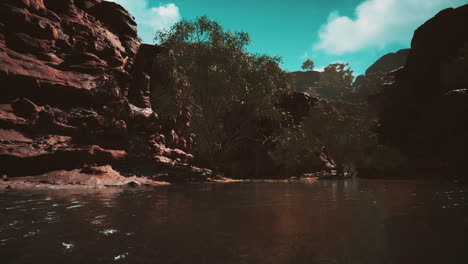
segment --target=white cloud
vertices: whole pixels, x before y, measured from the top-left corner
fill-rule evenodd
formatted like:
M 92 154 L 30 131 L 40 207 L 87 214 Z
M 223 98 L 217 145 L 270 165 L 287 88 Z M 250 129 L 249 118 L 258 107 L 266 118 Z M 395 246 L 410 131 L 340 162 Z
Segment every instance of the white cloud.
M 145 43 L 153 43 L 153 40 L 156 30 L 167 28 L 171 27 L 174 23 L 178 22 L 181 18 L 178 6 L 173 3 L 168 4 L 155 7 L 151 7 L 148 0 L 109 0 L 117 3 L 121 5 L 129 11 L 135 18 L 138 25 L 138 30 L 139 35 Z
M 164 6 L 162 6 L 151 8 L 150 13 L 151 11 L 151 17 L 146 20 L 141 21 L 149 26 L 153 26 L 156 29 L 160 29 L 167 28 L 171 26 L 175 23 L 180 20 L 180 16 L 179 9 L 176 5 L 171 3 Z
M 323 72 L 325 68 L 325 66 L 320 66 L 322 67 L 314 68 L 314 71 Z
M 356 19 L 352 19 L 346 16 L 340 16 L 338 12 L 334 12 L 329 15 L 328 22 L 321 29 L 319 33 L 319 41 L 313 46 L 314 50 L 322 50 L 330 54 L 337 55 L 366 49 L 370 47 L 383 48 L 387 45 L 397 43 L 409 46 L 414 30 L 441 10 L 453 6 L 460 6 L 464 0 L 366 0 L 355 9 Z

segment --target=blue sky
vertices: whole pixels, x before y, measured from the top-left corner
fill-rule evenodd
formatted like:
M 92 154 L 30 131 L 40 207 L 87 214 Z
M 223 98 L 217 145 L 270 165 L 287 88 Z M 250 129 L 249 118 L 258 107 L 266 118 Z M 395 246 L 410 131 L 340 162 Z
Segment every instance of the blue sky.
M 289 71 L 299 71 L 303 61 L 308 58 L 314 60 L 317 70 L 335 62 L 348 62 L 356 75 L 363 73 L 370 65 L 384 54 L 409 47 L 413 33 L 416 28 L 441 10 L 450 7 L 457 7 L 468 3 L 468 0 L 287 0 L 167 0 L 111 0 L 125 6 L 135 17 L 139 26 L 139 34 L 145 43 L 153 43 L 154 30 L 168 27 L 182 18 L 192 19 L 205 14 L 222 24 L 226 29 L 250 32 L 253 42 L 249 47 L 250 52 L 281 56 L 283 60 L 282 68 Z

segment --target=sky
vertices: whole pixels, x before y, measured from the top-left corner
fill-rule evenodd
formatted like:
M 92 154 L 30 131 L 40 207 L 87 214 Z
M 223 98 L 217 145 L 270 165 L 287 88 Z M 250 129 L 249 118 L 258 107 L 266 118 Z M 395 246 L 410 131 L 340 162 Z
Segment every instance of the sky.
M 167 28 L 183 18 L 192 19 L 205 15 L 218 22 L 226 29 L 234 31 L 244 31 L 250 33 L 253 42 L 248 48 L 249 52 L 262 54 L 277 55 L 283 58 L 282 69 L 289 71 L 298 71 L 305 59 L 312 59 L 315 63 L 315 69 L 319 71 L 331 63 L 339 62 L 348 63 L 357 75 L 362 74 L 374 62 L 385 54 L 409 47 L 415 29 L 443 9 L 468 4 L 468 0 L 167 0 L 111 0 L 124 6 L 135 18 L 138 24 L 139 35 L 145 43 L 153 43 L 154 32 L 158 29 Z

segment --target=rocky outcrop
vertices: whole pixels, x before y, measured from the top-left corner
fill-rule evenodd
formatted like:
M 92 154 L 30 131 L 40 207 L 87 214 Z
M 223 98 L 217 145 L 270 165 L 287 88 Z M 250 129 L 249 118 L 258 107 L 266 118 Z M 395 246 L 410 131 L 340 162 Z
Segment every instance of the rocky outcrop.
M 115 187 L 129 187 L 134 188 L 146 186 L 155 186 L 168 185 L 169 183 L 160 181 L 156 181 L 148 177 L 124 176 L 114 170 L 111 166 L 107 165 L 108 166 L 86 166 L 80 169 L 76 169 L 69 171 L 65 170 L 51 171 L 40 175 L 23 177 L 7 178 L 0 180 L 0 190 L 9 189 L 19 190 L 38 189 L 57 189 L 55 188 L 81 189 Z
M 162 47 L 141 44 L 137 37 L 136 24 L 133 17 L 118 4 L 99 0 L 7 0 L 0 3 L 0 172 L 10 177 L 42 174 L 54 170 L 74 170 L 90 164 L 111 165 L 122 172 L 143 171 L 147 174 L 162 173 L 167 175 L 166 180 L 203 179 L 210 177 L 211 171 L 193 167 L 193 156 L 187 152 L 191 149 L 191 139 L 186 129 L 189 124 L 189 111 L 180 105 L 175 105 L 179 112 L 174 119 L 169 121 L 158 116 L 158 105 L 154 104 L 154 97 L 163 89 L 172 91 L 176 88 L 171 82 L 175 67 L 170 63 L 173 59 L 170 51 Z
M 410 51 L 410 49 L 403 49 L 393 53 L 389 53 L 385 55 L 380 58 L 375 62 L 366 70 L 366 74 L 368 74 L 377 72 L 386 73 L 394 70 L 404 66 L 406 63 L 407 58 Z
M 128 98 L 132 104 L 139 107 L 146 108 L 150 108 L 157 112 L 174 112 L 170 117 L 164 116 L 160 117 L 161 121 L 161 131 L 165 137 L 165 145 L 173 148 L 177 148 L 187 152 L 192 152 L 194 145 L 194 136 L 191 132 L 190 127 L 191 114 L 187 106 L 172 100 L 177 97 L 177 70 L 174 53 L 171 50 L 161 46 L 142 44 L 139 49 L 133 66 L 130 73 L 133 77 Z M 160 111 L 167 108 L 176 109 L 176 111 Z
M 468 161 L 466 153 L 468 146 L 467 132 L 468 104 L 467 90 L 468 86 L 468 5 L 454 9 L 450 8 L 442 11 L 416 30 L 412 42 L 406 65 L 393 73 L 396 79 L 393 83 L 385 85 L 381 93 L 370 98 L 370 102 L 379 114 L 380 123 L 376 130 L 380 133 L 382 143 L 389 145 L 396 146 L 409 156 L 412 163 L 415 167 L 432 169 L 461 168 L 465 167 Z
M 410 49 L 403 49 L 393 53 L 389 53 L 385 55 L 380 58 L 369 67 L 366 71 L 364 75 L 357 76 L 353 85 L 357 90 L 359 87 L 365 80 L 366 76 L 378 73 L 388 73 L 393 71 L 404 66 L 406 62 Z

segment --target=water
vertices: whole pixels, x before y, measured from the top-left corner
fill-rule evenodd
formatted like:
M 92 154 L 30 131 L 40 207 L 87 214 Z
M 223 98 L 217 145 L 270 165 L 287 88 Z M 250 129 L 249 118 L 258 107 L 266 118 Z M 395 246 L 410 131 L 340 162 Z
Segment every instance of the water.
M 446 182 L 359 180 L 345 181 L 273 182 L 253 182 L 173 186 L 139 190 L 108 189 L 99 191 L 41 191 L 0 193 L 0 263 L 207 263 L 321 263 L 371 264 L 402 263 L 468 263 L 468 196 L 465 190 Z

